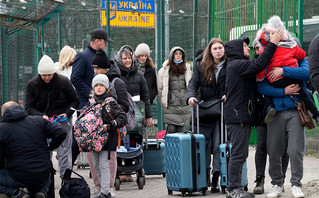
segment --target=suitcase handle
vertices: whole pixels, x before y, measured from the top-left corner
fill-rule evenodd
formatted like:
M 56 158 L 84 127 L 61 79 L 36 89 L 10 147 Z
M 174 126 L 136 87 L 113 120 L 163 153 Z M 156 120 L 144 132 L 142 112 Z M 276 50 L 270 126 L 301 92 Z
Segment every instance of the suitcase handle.
M 197 134 L 199 134 L 199 109 L 198 100 L 196 99 L 194 99 L 195 104 L 196 108 L 196 113 L 197 117 L 196 115 L 197 125 Z M 194 111 L 192 107 L 191 109 L 192 125 L 192 132 L 195 133 L 194 130 L 195 132 L 194 125 Z

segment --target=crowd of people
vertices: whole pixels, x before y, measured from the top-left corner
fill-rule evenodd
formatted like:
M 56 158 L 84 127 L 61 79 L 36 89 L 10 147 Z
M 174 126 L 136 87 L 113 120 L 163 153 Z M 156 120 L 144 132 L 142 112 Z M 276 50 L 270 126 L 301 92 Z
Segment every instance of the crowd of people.
M 122 46 L 112 61 L 105 52 L 108 42 L 114 42 L 103 29 L 92 30 L 90 43 L 86 49 L 78 53 L 72 47 L 66 46 L 61 50 L 59 61 L 55 63 L 49 56 L 44 55 L 38 63 L 38 74 L 26 84 L 26 102 L 23 108 L 13 101 L 3 104 L 1 109 L 2 121 L 0 125 L 0 194 L 6 194 L 10 197 L 48 197 L 49 187 L 52 182 L 52 150 L 56 149 L 61 180 L 65 171 L 72 168 L 82 148 L 74 135 L 73 126 L 78 124 L 78 117 L 83 109 L 96 105 L 101 105 L 101 130 L 108 133 L 108 142 L 102 142 L 102 148 L 86 153 L 94 183 L 91 193 L 98 198 L 115 197 L 114 184 L 117 171 L 117 161 L 116 148 L 118 144 L 119 129 L 125 126 L 128 121 L 126 114 L 129 110 L 128 92 L 135 101 L 141 101 L 145 119 L 145 127 L 154 127 L 151 106 L 157 96 L 163 110 L 167 133 L 185 132 L 189 130 L 191 109 L 198 102 L 218 99 L 224 104 L 224 124 L 218 116 L 199 120 L 199 132 L 205 136 L 206 150 L 206 169 L 211 193 L 220 193 L 219 181 L 221 172 L 219 157 L 219 149 L 221 132 L 220 125 L 225 124 L 228 138 L 232 145 L 228 168 L 228 183 L 226 191 L 226 198 L 251 198 L 264 193 L 265 168 L 268 154 L 269 174 L 271 178 L 272 190 L 267 194 L 267 198 L 276 198 L 282 195 L 287 167 L 290 160 L 292 193 L 293 197 L 304 197 L 301 180 L 303 176 L 303 161 L 305 145 L 304 128 L 300 121 L 299 115 L 292 97 L 297 101 L 303 100 L 319 125 L 319 113 L 311 98 L 311 94 L 306 85 L 309 80 L 309 70 L 312 85 L 316 91 L 319 87 L 318 68 L 318 34 L 313 41 L 309 50 L 309 69 L 306 54 L 286 29 L 278 16 L 273 16 L 258 32 L 253 42 L 254 57 L 250 58 L 249 38 L 245 37 L 225 42 L 218 38 L 211 39 L 206 48 L 198 51 L 192 70 L 183 47 L 175 46 L 171 49 L 167 59 L 157 73 L 155 65 L 150 57 L 151 51 L 146 43 L 139 44 L 135 50 L 129 45 Z M 248 156 L 250 132 L 254 125 L 257 130 L 257 147 L 255 159 L 256 177 L 253 193 L 245 191 L 241 183 L 242 167 Z M 134 181 L 130 175 L 123 175 L 120 181 Z M 126 139 L 131 136 L 127 132 Z

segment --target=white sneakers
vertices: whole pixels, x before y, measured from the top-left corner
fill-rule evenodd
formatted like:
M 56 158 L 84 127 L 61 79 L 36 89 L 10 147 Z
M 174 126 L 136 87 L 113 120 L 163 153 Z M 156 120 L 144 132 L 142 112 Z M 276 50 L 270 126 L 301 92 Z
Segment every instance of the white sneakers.
M 282 193 L 282 187 L 281 187 L 277 185 L 273 185 L 272 188 L 271 192 L 267 194 L 267 198 L 276 198 L 281 197 Z
M 293 186 L 292 189 L 292 194 L 294 198 L 304 198 L 304 194 L 301 189 L 301 187 L 295 186 Z
M 96 195 L 100 194 L 101 190 L 101 188 L 97 186 L 93 186 L 95 187 L 91 188 L 91 195 Z
M 111 195 L 112 198 L 115 197 L 115 192 L 113 187 L 110 187 L 109 191 Z
M 267 194 L 267 198 L 276 198 L 281 197 L 283 190 L 283 188 L 277 185 L 273 185 L 272 188 L 271 192 Z M 302 192 L 301 187 L 295 186 L 293 186 L 291 190 L 292 194 L 294 198 L 304 198 L 304 193 Z

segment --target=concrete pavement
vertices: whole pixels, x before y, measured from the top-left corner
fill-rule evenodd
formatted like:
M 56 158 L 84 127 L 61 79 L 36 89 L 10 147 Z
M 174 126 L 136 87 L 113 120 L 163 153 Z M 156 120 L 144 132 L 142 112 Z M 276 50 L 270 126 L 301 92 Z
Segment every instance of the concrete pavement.
M 121 198 L 135 197 L 156 198 L 182 197 L 180 192 L 173 192 L 173 195 L 168 195 L 166 184 L 166 179 L 159 175 L 153 175 L 151 176 L 146 176 L 146 183 L 143 189 L 139 190 L 135 181 L 136 177 L 137 176 L 133 176 L 135 182 L 123 182 L 120 187 L 120 191 L 115 191 L 116 197 Z M 315 198 L 319 197 L 319 158 L 305 156 L 304 161 L 304 176 L 302 181 L 303 185 L 303 191 L 307 198 Z M 255 147 L 250 147 L 249 157 L 247 161 L 248 163 L 248 178 L 249 182 L 248 187 L 251 193 L 255 185 L 254 183 L 255 177 L 256 172 L 255 171 L 254 159 L 255 151 Z M 287 171 L 286 181 L 284 186 L 285 190 L 282 196 L 284 198 L 292 198 L 291 191 L 291 187 L 289 182 L 290 176 L 290 164 Z M 75 171 L 83 176 L 90 186 L 93 187 L 93 180 L 89 176 L 89 169 L 78 169 L 74 167 Z M 256 195 L 256 198 L 266 197 L 266 193 L 270 191 L 271 187 L 270 178 L 266 170 L 265 186 L 265 194 L 260 195 Z M 58 171 L 55 178 L 56 197 L 59 197 L 58 192 L 60 188 L 60 184 L 61 180 L 58 175 L 59 175 Z M 212 194 L 208 190 L 206 197 L 226 198 L 225 194 L 217 193 Z M 198 197 L 205 197 L 199 192 L 194 194 L 191 196 Z M 57 166 L 57 162 L 55 157 L 53 157 L 55 169 L 59 171 Z M 191 195 L 186 194 L 187 198 Z

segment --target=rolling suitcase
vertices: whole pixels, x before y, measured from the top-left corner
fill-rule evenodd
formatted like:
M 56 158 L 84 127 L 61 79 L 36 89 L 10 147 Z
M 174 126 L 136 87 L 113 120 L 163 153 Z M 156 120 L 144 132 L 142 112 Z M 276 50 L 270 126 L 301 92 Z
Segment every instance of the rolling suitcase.
M 144 157 L 143 168 L 144 166 L 144 171 L 146 175 L 161 175 L 161 173 L 164 178 L 166 174 L 165 152 L 165 140 L 161 139 L 158 138 L 158 133 L 157 128 L 156 126 L 157 136 L 156 134 L 156 139 L 148 139 L 148 135 L 149 134 L 145 133 L 145 138 L 143 146 Z
M 222 191 L 222 193 L 225 193 L 225 189 L 227 186 L 228 176 L 228 163 L 230 158 L 231 152 L 231 144 L 228 140 L 227 142 L 227 132 L 228 131 L 224 130 L 223 111 L 223 102 L 221 102 L 221 143 L 219 147 L 220 153 L 220 172 L 221 176 L 220 180 L 220 184 Z M 244 190 L 248 191 L 248 184 L 247 169 L 247 165 L 246 161 L 243 165 L 241 179 L 241 184 L 244 188 Z M 225 137 L 225 143 L 224 140 L 224 135 Z
M 203 195 L 206 195 L 207 188 L 206 161 L 206 157 L 205 138 L 203 134 L 198 134 L 199 130 L 198 119 L 197 121 L 197 134 L 187 134 L 183 133 L 167 134 L 165 137 L 165 141 L 166 149 L 165 147 L 166 159 L 166 182 L 168 190 L 168 194 L 172 195 L 174 191 L 180 191 L 184 197 L 186 192 L 191 193 L 201 191 Z M 194 125 L 194 114 L 192 111 L 192 125 Z M 198 116 L 198 104 L 196 110 Z M 193 131 L 195 126 L 192 126 Z
M 77 168 L 79 169 L 83 168 L 81 169 L 86 169 L 84 168 L 89 167 L 89 165 L 87 157 L 87 153 L 85 152 L 80 152 L 80 153 L 77 158 Z

